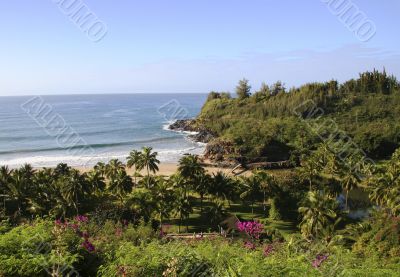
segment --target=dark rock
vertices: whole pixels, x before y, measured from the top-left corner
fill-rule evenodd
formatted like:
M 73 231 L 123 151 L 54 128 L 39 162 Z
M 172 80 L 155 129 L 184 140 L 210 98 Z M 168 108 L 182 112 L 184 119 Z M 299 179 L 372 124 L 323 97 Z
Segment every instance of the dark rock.
M 196 134 L 189 135 L 188 137 L 192 140 L 198 142 L 207 143 L 211 141 L 215 136 L 214 134 L 205 128 L 201 126 L 198 126 L 196 120 L 192 119 L 188 119 L 186 120 L 178 120 L 169 126 L 169 129 L 175 131 L 192 132 L 196 132 Z
M 178 120 L 170 125 L 169 128 L 170 130 L 179 131 L 187 131 L 192 132 L 197 131 L 197 128 L 193 125 L 195 125 L 195 120 L 191 119 L 188 119 L 184 120 Z
M 227 141 L 216 139 L 209 142 L 206 147 L 205 152 L 204 154 L 205 158 L 209 159 L 212 161 L 220 162 L 222 161 L 227 162 L 230 164 L 235 163 L 235 161 L 230 159 L 229 160 L 229 156 L 235 155 L 237 154 L 234 147 L 232 143 Z

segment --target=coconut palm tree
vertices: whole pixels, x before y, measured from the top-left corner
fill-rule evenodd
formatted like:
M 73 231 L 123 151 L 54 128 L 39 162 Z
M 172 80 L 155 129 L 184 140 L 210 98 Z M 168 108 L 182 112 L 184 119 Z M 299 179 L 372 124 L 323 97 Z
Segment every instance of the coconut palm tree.
M 104 177 L 105 176 L 106 168 L 106 164 L 103 162 L 99 162 L 94 166 L 93 170 L 94 168 L 94 171 L 98 172 L 100 175 Z
M 162 226 L 164 217 L 165 218 L 169 218 L 169 216 L 173 208 L 174 198 L 174 192 L 173 188 L 167 180 L 162 177 L 157 177 L 156 185 L 153 187 L 151 191 L 153 196 L 153 202 L 157 211 L 160 221 L 160 226 Z
M 106 187 L 105 178 L 102 176 L 101 172 L 94 170 L 92 170 L 85 174 L 86 183 L 87 183 L 89 187 L 91 192 L 93 192 L 98 195 L 102 193 L 105 189 Z
M 127 167 L 130 168 L 135 167 L 135 170 L 137 165 L 141 159 L 142 154 L 141 152 L 136 150 L 132 150 L 129 155 L 126 159 L 127 159 Z
M 272 199 L 272 198 L 276 193 L 277 188 L 276 183 L 275 177 L 269 174 L 265 171 L 258 170 L 252 173 L 258 180 L 260 185 L 260 189 L 263 193 L 263 200 L 264 212 L 266 209 L 266 195 L 268 195 L 268 202 L 271 203 Z
M 85 180 L 78 170 L 74 169 L 71 169 L 68 175 L 60 177 L 59 181 L 61 185 L 61 193 L 63 197 L 70 207 L 72 205 L 75 209 L 77 216 L 79 213 L 79 200 L 85 192 Z
M 147 189 L 136 189 L 131 193 L 125 203 L 127 207 L 129 207 L 134 210 L 136 214 L 143 218 L 145 222 L 148 222 L 151 218 L 155 205 L 152 196 L 151 192 Z
M 178 171 L 183 177 L 191 181 L 192 182 L 195 180 L 197 176 L 204 174 L 205 170 L 201 164 L 197 155 L 193 155 L 189 154 L 191 155 L 186 155 L 179 160 Z
M 370 199 L 374 202 L 382 207 L 387 209 L 394 217 L 400 214 L 400 148 L 393 155 L 390 161 L 383 165 L 381 172 L 377 172 L 367 180 L 368 188 L 370 192 Z
M 219 172 L 213 174 L 213 181 L 210 187 L 209 188 L 209 193 L 216 197 L 217 198 L 224 201 L 228 201 L 229 206 L 230 204 L 230 200 L 236 195 L 235 188 L 235 183 L 230 177 L 223 173 L 224 172 L 219 171 Z
M 150 176 L 150 171 L 154 174 L 159 170 L 158 165 L 160 162 L 157 158 L 158 153 L 156 152 L 152 152 L 152 147 L 143 147 L 140 159 L 138 164 L 139 166 L 138 170 L 144 169 L 145 168 L 147 172 L 147 176 Z
M 142 154 L 141 152 L 140 157 L 136 164 L 136 169 L 140 171 L 144 169 L 146 169 L 147 175 L 148 178 L 150 175 L 150 171 L 154 173 L 155 173 L 159 170 L 158 165 L 160 162 L 157 158 L 158 153 L 156 152 L 152 152 L 152 147 L 143 147 L 142 150 Z
M 54 197 L 54 193 L 51 189 L 55 181 L 53 169 L 45 168 L 44 169 L 37 171 L 33 177 L 34 194 L 29 196 L 28 195 L 29 206 L 29 210 L 34 214 L 38 214 L 42 215 L 44 212 L 48 212 L 51 208 L 52 205 L 50 200 Z
M 251 210 L 253 215 L 254 213 L 254 205 L 260 193 L 261 189 L 260 184 L 260 180 L 255 176 L 253 175 L 249 177 L 242 177 L 241 179 L 242 189 L 242 193 L 240 194 L 240 198 L 245 199 L 249 199 L 251 203 Z
M 340 180 L 342 186 L 345 191 L 345 206 L 347 210 L 348 208 L 348 195 L 350 190 L 356 189 L 361 182 L 360 176 L 360 172 L 357 168 L 359 167 L 359 163 L 356 159 L 350 158 L 348 159 L 347 159 L 343 162 L 339 172 L 339 176 Z
M 27 179 L 27 176 L 26 176 L 24 171 L 20 169 L 16 169 L 18 170 L 14 170 L 11 178 L 10 181 L 7 186 L 10 198 L 14 200 L 17 204 L 18 210 L 18 214 L 22 214 L 22 213 L 25 209 L 27 205 L 27 195 L 29 195 L 33 187 L 32 184 L 31 180 Z
M 120 161 L 117 159 L 113 159 L 109 161 L 109 162 L 105 167 L 105 175 L 109 180 L 114 179 L 115 179 L 119 171 L 125 169 L 125 165 Z
M 61 176 L 68 175 L 71 169 L 72 168 L 67 165 L 68 164 L 63 163 L 59 163 L 54 170 L 54 174 L 57 176 Z
M 298 209 L 299 213 L 303 216 L 300 226 L 302 234 L 306 237 L 317 237 L 321 234 L 328 228 L 338 223 L 341 220 L 336 211 L 338 206 L 336 201 L 323 193 L 319 192 L 312 191 L 308 193 L 307 200 L 304 206 L 303 206 Z
M 205 210 L 205 215 L 209 221 L 213 226 L 217 226 L 224 218 L 227 214 L 227 212 L 222 201 L 217 201 L 219 200 L 212 202 L 211 206 L 207 207 Z
M 186 230 L 188 233 L 188 224 L 187 219 L 189 218 L 190 214 L 193 210 L 191 201 L 189 199 L 185 194 L 185 193 L 184 189 L 180 188 L 180 189 L 175 190 L 176 195 L 175 198 L 176 200 L 174 204 L 175 211 L 179 216 L 178 232 L 180 233 L 181 228 L 183 220 L 185 220 L 186 224 Z
M 131 177 L 127 174 L 124 168 L 119 168 L 115 174 L 115 175 L 110 181 L 109 186 L 109 190 L 117 196 L 118 196 L 121 202 L 122 205 L 123 203 L 123 199 L 126 194 L 131 192 L 132 190 L 132 181 Z
M 9 197 L 9 188 L 8 186 L 12 177 L 13 170 L 11 170 L 6 166 L 1 166 L 0 169 L 0 194 L 2 195 L 3 199 L 3 208 L 5 212 L 6 210 L 6 199 L 8 195 Z
M 209 193 L 213 183 L 213 179 L 211 175 L 207 174 L 202 174 L 198 176 L 197 181 L 194 186 L 194 191 L 198 193 L 200 197 L 200 212 L 202 215 L 203 209 L 203 204 L 204 196 L 208 193 Z
M 311 158 L 309 158 L 309 159 L 305 161 L 299 169 L 298 171 L 300 178 L 304 181 L 308 181 L 309 185 L 309 191 L 313 191 L 312 190 L 314 183 L 313 183 L 316 177 L 318 177 L 320 173 L 320 169 L 318 163 Z

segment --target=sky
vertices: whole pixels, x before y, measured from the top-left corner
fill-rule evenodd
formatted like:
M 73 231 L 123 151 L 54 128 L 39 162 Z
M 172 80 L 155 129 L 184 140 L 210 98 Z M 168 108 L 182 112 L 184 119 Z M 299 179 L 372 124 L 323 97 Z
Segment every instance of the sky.
M 297 86 L 308 82 L 336 79 L 342 81 L 355 77 L 362 71 L 384 68 L 400 79 L 400 40 L 398 28 L 400 24 L 400 0 L 246 0 L 204 0 L 200 1 L 176 0 L 113 0 L 44 0 L 40 1 L 24 0 L 2 0 L 0 6 L 0 95 L 108 93 L 204 93 L 211 91 L 233 91 L 239 79 L 248 78 L 255 91 L 263 81 L 270 84 L 278 80 L 283 81 L 287 87 Z M 353 30 L 337 14 L 340 10 L 339 1 L 352 7 L 349 13 L 362 12 L 364 26 Z M 80 7 L 94 18 L 93 25 L 86 25 L 80 28 L 71 14 L 73 7 Z M 98 36 L 87 34 L 88 26 L 93 26 L 92 34 L 99 30 Z M 371 35 L 362 35 L 364 31 L 371 31 Z M 70 9 L 66 9 L 71 3 L 75 5 Z

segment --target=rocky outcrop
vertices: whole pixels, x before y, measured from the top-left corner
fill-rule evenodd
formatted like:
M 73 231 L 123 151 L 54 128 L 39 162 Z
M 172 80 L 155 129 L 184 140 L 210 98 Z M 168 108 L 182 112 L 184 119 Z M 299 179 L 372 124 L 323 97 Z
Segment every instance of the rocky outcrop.
M 211 140 L 215 138 L 215 136 L 212 132 L 201 126 L 200 127 L 194 119 L 189 119 L 185 120 L 178 120 L 169 126 L 169 129 L 174 131 L 189 132 L 195 132 L 195 134 L 191 134 L 187 136 L 194 141 L 198 142 L 207 143 L 211 141 Z
M 215 139 L 207 144 L 204 155 L 205 158 L 216 162 L 228 161 L 230 160 L 232 161 L 228 163 L 235 163 L 235 160 L 229 157 L 236 154 L 235 149 L 232 143 L 223 140 L 217 139 Z
M 235 149 L 233 143 L 217 138 L 216 135 L 202 126 L 194 119 L 189 119 L 185 120 L 178 120 L 169 126 L 170 130 L 182 132 L 192 132 L 194 133 L 187 136 L 194 141 L 198 142 L 207 143 L 204 154 L 204 158 L 221 167 L 231 167 L 237 165 L 238 161 L 232 157 L 236 156 Z
M 199 131 L 196 129 L 199 129 L 195 126 L 196 121 L 193 119 L 187 119 L 185 120 L 178 120 L 171 124 L 169 127 L 170 130 L 179 131 L 195 132 Z

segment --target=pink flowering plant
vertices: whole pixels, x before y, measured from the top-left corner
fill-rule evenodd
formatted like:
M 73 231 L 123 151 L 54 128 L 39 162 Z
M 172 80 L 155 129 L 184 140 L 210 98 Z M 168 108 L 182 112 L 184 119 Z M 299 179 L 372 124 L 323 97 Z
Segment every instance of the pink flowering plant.
M 327 260 L 329 256 L 329 255 L 322 254 L 318 254 L 314 260 L 312 262 L 312 266 L 317 269 L 318 268 L 323 264 L 323 262 Z
M 237 222 L 237 227 L 240 232 L 243 232 L 247 234 L 252 240 L 256 240 L 260 238 L 260 236 L 264 229 L 264 225 L 256 221 L 246 221 L 240 222 L 241 221 Z
M 75 217 L 73 221 L 67 221 L 69 220 L 64 221 L 64 222 L 59 219 L 55 220 L 55 229 L 57 233 L 61 233 L 67 231 L 72 231 L 82 239 L 81 247 L 85 249 L 86 251 L 90 252 L 94 252 L 95 250 L 95 246 L 90 242 L 90 238 L 89 234 L 86 230 L 82 230 L 88 226 L 84 226 L 89 222 L 89 218 L 83 215 L 79 215 Z
M 238 230 L 243 233 L 247 234 L 250 238 L 250 241 L 245 241 L 244 246 L 247 249 L 252 250 L 256 249 L 256 241 L 259 240 L 262 233 L 264 229 L 264 225 L 256 221 L 244 221 L 242 222 L 238 221 L 236 225 Z

